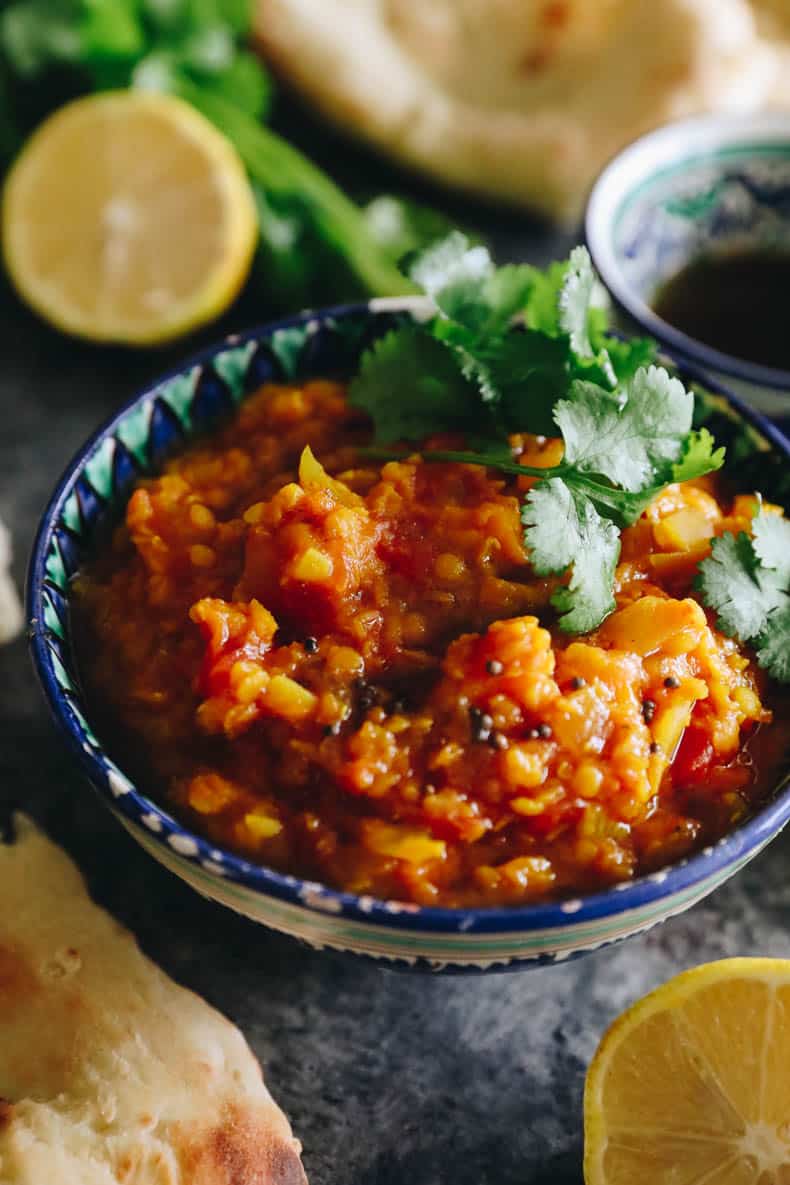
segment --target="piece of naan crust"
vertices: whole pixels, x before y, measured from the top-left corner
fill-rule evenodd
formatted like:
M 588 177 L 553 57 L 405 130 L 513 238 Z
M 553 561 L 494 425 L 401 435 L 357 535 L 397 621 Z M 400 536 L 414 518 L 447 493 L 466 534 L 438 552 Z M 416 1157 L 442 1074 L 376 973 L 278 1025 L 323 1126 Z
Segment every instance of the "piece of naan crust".
M 0 644 L 10 641 L 21 631 L 23 616 L 22 607 L 10 574 L 11 556 L 11 544 L 10 533 L 0 520 Z
M 605 162 L 634 137 L 666 121 L 705 110 L 748 111 L 771 105 L 790 105 L 790 17 L 786 0 L 257 0 L 256 40 L 273 65 L 341 125 L 443 181 L 530 207 L 561 220 L 578 216 L 591 183 Z
M 297 1144 L 286 1118 L 268 1093 L 258 1064 L 240 1032 L 198 996 L 177 985 L 141 953 L 133 936 L 90 900 L 80 873 L 68 857 L 25 818 L 16 818 L 17 841 L 0 850 L 0 1185 L 306 1185 Z

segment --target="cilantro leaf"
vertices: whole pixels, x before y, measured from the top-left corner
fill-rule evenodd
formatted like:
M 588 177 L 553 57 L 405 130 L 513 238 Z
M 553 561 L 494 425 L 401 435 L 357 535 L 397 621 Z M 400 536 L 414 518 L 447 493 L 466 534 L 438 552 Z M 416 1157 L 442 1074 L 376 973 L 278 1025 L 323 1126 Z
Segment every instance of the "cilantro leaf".
M 366 228 L 379 247 L 396 263 L 427 248 L 447 236 L 454 229 L 450 219 L 440 211 L 391 194 L 380 194 L 372 199 L 363 207 L 362 212 Z
M 559 625 L 565 632 L 575 634 L 588 632 L 596 628 L 616 607 L 613 591 L 614 577 L 620 553 L 620 535 L 612 523 L 600 518 L 594 508 L 587 503 L 583 519 L 585 544 L 580 549 L 574 561 L 568 586 L 558 590 L 552 598 L 552 604 L 560 612 Z
M 79 61 L 84 48 L 83 38 L 84 24 L 88 15 L 83 4 L 58 2 L 51 0 L 21 0 L 5 6 L 0 18 L 0 43 L 5 57 L 13 71 L 23 79 L 36 79 L 50 66 L 69 66 Z M 128 34 L 128 25 L 135 23 L 128 10 L 128 4 L 120 3 L 115 24 L 123 42 Z M 111 46 L 116 42 L 116 29 L 111 27 L 108 31 Z
M 569 336 L 572 350 L 583 357 L 591 356 L 593 352 L 589 334 L 588 323 L 590 306 L 596 279 L 589 253 L 585 247 L 579 245 L 571 252 L 562 286 L 558 296 L 558 323 L 560 330 Z
M 625 490 L 638 491 L 650 484 L 657 467 L 663 463 L 676 461 L 681 453 L 684 438 L 690 432 L 693 409 L 693 397 L 678 379 L 672 378 L 663 368 L 640 369 L 624 390 L 615 395 L 593 384 L 576 381 L 571 388 L 570 398 L 558 403 L 553 416 L 565 439 L 566 461 L 584 472 L 600 474 Z
M 586 632 L 596 627 L 614 609 L 613 578 L 620 551 L 619 533 L 613 523 L 601 517 L 588 499 L 577 496 L 561 478 L 552 478 L 535 486 L 527 496 L 522 512 L 526 543 L 530 550 L 532 565 L 538 575 L 560 574 L 571 568 L 568 584 L 554 592 L 552 603 L 561 614 L 559 622 L 562 629 L 569 633 Z
M 525 312 L 526 325 L 550 337 L 568 341 L 568 373 L 573 377 L 594 381 L 611 388 L 616 386 L 617 378 L 600 331 L 607 321 L 605 311 L 593 303 L 599 285 L 589 253 L 585 247 L 579 246 L 572 251 L 567 262 L 551 265 L 547 271 L 534 277 Z M 593 347 L 592 335 L 596 331 L 598 335 L 598 345 Z
M 635 492 L 619 489 L 604 483 L 595 477 L 590 477 L 576 469 L 565 475 L 565 479 L 579 491 L 589 497 L 600 512 L 623 528 L 632 525 L 669 483 L 681 482 L 701 477 L 722 467 L 726 451 L 722 448 L 715 449 L 713 438 L 707 430 L 703 429 L 699 432 L 690 433 L 683 446 L 683 453 L 679 461 L 655 474 L 658 479 L 655 483 Z
M 695 479 L 720 469 L 724 464 L 726 450 L 722 447 L 716 448 L 714 439 L 706 427 L 702 429 L 690 432 L 683 445 L 681 456 L 672 466 L 671 481 L 677 483 Z
M 546 336 L 534 330 L 525 329 L 511 333 L 504 343 L 487 360 L 492 379 L 500 393 L 499 416 L 507 432 L 516 433 L 528 430 L 539 435 L 552 436 L 557 434 L 554 416 L 555 405 L 568 390 L 567 349 L 563 341 Z
M 426 334 L 415 325 L 392 330 L 380 339 L 363 355 L 358 375 L 351 384 L 348 398 L 351 404 L 367 412 L 374 421 L 376 440 L 385 443 L 406 440 L 418 441 L 437 432 L 461 430 L 475 422 L 475 390 L 464 378 L 451 351 L 440 342 Z
M 484 299 L 488 309 L 488 316 L 482 328 L 484 332 L 491 334 L 504 332 L 509 326 L 515 316 L 522 313 L 535 283 L 535 277 L 539 274 L 534 267 L 524 264 L 511 264 L 496 269 L 487 279 L 484 286 Z
M 562 289 L 568 271 L 569 261 L 558 261 L 551 264 L 544 270 L 536 272 L 524 311 L 524 317 L 527 327 L 551 337 L 558 337 L 561 333 L 559 302 Z
M 717 625 L 726 634 L 754 644 L 759 665 L 778 681 L 790 684 L 790 523 L 779 514 L 768 513 L 761 506 L 753 521 L 752 535 L 727 533 L 713 541 L 711 555 L 699 564 L 696 585 L 705 604 L 717 613 Z
M 539 333 L 507 333 L 516 312 L 521 310 L 534 282 L 535 270 L 525 265 L 514 265 L 496 270 L 485 247 L 471 246 L 467 237 L 457 232 L 423 252 L 411 266 L 409 275 L 435 302 L 440 314 L 433 327 L 433 336 L 446 343 L 456 354 L 462 375 L 478 387 L 482 401 L 492 405 L 508 400 L 529 382 L 537 368 L 547 373 L 548 361 L 545 344 L 551 340 Z M 530 426 L 536 431 L 551 431 L 551 406 L 567 385 L 568 347 L 557 344 L 551 348 L 551 373 L 543 387 L 543 399 Z
M 785 589 L 790 583 L 790 522 L 781 515 L 767 512 L 761 505 L 752 522 L 752 538 L 755 555 L 763 567 L 774 572 L 776 581 Z
M 594 352 L 587 325 L 594 320 L 590 304 L 597 281 L 586 248 L 577 248 L 568 261 L 541 272 L 528 265 L 512 265 L 496 269 L 486 248 L 471 244 L 466 236 L 456 231 L 410 260 L 409 277 L 434 300 L 439 315 L 425 331 L 447 344 L 457 355 L 462 374 L 477 387 L 483 404 L 503 406 L 497 417 L 501 431 L 531 431 L 542 435 L 553 432 L 552 408 L 566 393 L 574 377 L 613 387 L 617 379 L 605 347 Z M 513 327 L 518 313 L 523 315 L 524 327 Z
M 510 265 L 496 269 L 485 246 L 471 244 L 467 236 L 456 231 L 426 249 L 414 259 L 409 269 L 409 277 L 430 296 L 470 353 L 505 333 L 515 315 L 522 310 L 534 283 L 535 269 L 527 265 Z M 441 323 L 436 330 L 441 334 Z
M 496 405 L 502 432 L 530 431 L 537 434 L 552 435 L 556 432 L 553 416 L 553 409 L 558 399 L 567 391 L 569 380 L 567 344 L 532 331 L 518 328 L 504 335 L 480 333 L 466 329 L 455 322 L 439 322 L 434 329 L 434 335 L 449 345 L 457 355 L 462 372 L 468 379 L 476 384 L 483 404 Z
M 527 430 L 544 435 L 556 435 L 553 410 L 558 398 L 568 390 L 567 351 L 563 343 L 530 330 L 517 329 L 502 337 L 476 336 L 455 323 L 441 322 L 434 328 L 434 336 L 449 346 L 457 356 L 459 366 L 464 376 L 477 386 L 481 401 L 490 405 L 496 416 L 502 436 Z
M 409 276 L 435 303 L 444 316 L 473 328 L 479 328 L 486 318 L 487 308 L 483 293 L 484 282 L 494 274 L 494 265 L 487 249 L 483 246 L 470 246 L 467 236 L 455 230 L 444 239 L 429 247 L 414 260 L 409 270 Z
M 782 605 L 785 596 L 774 574 L 761 568 L 750 537 L 741 531 L 737 536 L 727 532 L 712 542 L 711 555 L 699 564 L 696 585 L 708 607 L 717 613 L 717 625 L 726 635 L 739 637 L 743 642 L 754 639 L 764 631 L 771 613 Z
M 760 666 L 779 682 L 790 683 L 790 597 L 785 597 L 783 604 L 771 616 L 767 626 L 757 640 L 757 656 Z
M 605 350 L 619 383 L 625 383 L 634 376 L 639 369 L 648 367 L 655 363 L 658 350 L 656 342 L 646 338 L 637 338 L 619 339 L 596 329 L 594 321 L 590 328 L 593 351 L 597 354 Z M 590 311 L 595 314 L 603 313 L 603 310 L 594 309 Z M 606 318 L 604 313 L 603 323 L 605 326 Z

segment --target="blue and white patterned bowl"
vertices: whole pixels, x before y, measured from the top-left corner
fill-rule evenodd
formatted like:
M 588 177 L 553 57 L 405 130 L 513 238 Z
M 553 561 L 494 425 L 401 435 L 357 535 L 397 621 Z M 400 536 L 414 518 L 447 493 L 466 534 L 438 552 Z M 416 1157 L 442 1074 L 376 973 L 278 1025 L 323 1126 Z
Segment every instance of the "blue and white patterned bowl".
M 100 795 L 136 840 L 153 856 L 202 893 L 255 920 L 319 947 L 336 948 L 401 964 L 434 969 L 489 969 L 511 966 L 533 967 L 587 952 L 651 926 L 692 905 L 744 865 L 790 819 L 790 789 L 785 781 L 757 815 L 712 847 L 668 869 L 583 899 L 528 907 L 460 910 L 427 908 L 344 893 L 257 866 L 192 833 L 162 807 L 142 794 L 104 748 L 93 730 L 80 686 L 69 609 L 69 581 L 121 516 L 133 482 L 155 471 L 169 452 L 210 427 L 265 381 L 352 374 L 365 345 L 395 324 L 425 313 L 424 302 L 397 300 L 309 313 L 227 340 L 200 355 L 126 404 L 77 454 L 58 483 L 42 519 L 33 550 L 28 579 L 28 607 L 32 656 L 46 699 L 68 745 Z M 716 431 L 747 433 L 762 477 L 787 471 L 790 446 L 770 425 L 736 403 L 719 398 Z
M 720 352 L 684 334 L 657 316 L 650 306 L 661 285 L 699 255 L 709 252 L 759 248 L 790 249 L 790 113 L 771 113 L 751 116 L 706 116 L 672 123 L 632 143 L 607 166 L 593 188 L 586 213 L 586 237 L 596 267 L 609 292 L 644 332 L 656 338 L 678 358 L 704 370 L 710 377 L 723 381 L 754 406 L 771 414 L 790 415 L 790 368 L 782 370 L 761 366 Z

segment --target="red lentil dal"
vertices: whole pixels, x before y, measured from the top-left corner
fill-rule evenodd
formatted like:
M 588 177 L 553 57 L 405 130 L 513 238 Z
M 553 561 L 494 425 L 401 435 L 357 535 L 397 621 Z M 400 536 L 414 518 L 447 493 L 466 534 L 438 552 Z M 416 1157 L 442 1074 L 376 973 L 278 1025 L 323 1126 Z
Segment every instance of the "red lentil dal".
M 340 384 L 316 380 L 301 387 L 267 386 L 248 400 L 225 430 L 170 461 L 161 476 L 139 482 L 111 547 L 77 585 L 89 639 L 85 666 L 96 701 L 109 706 L 110 731 L 123 738 L 126 764 L 196 830 L 262 864 L 356 892 L 431 905 L 516 904 L 598 889 L 681 857 L 730 829 L 762 795 L 786 748 L 787 713 L 767 729 L 777 705 L 747 650 L 717 632 L 691 591 L 695 567 L 717 533 L 749 529 L 753 499 L 726 496 L 713 481 L 670 487 L 627 532 L 616 579 L 617 610 L 590 636 L 572 639 L 551 628 L 551 582 L 534 577 L 523 543 L 518 496 L 530 479 L 508 480 L 474 465 L 424 463 L 417 457 L 375 465 L 356 452 L 369 436 L 366 420 L 348 406 Z M 512 439 L 517 454 L 529 465 L 556 464 L 561 443 L 527 436 Z

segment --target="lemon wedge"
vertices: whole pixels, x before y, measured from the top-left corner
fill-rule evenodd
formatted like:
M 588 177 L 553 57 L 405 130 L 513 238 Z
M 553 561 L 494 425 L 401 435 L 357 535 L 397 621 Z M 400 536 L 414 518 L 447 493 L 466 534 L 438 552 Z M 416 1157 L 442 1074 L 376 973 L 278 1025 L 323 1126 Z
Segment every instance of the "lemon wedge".
M 585 1093 L 585 1181 L 591 1185 L 787 1185 L 790 1174 L 790 959 L 725 959 L 683 973 L 629 1008 L 612 1026 L 602 1040 L 588 1074 Z
M 10 276 L 23 299 L 46 320 L 64 331 L 96 341 L 149 345 L 173 339 L 221 314 L 245 281 L 256 242 L 257 222 L 254 199 L 242 163 L 232 145 L 208 120 L 179 98 L 136 92 L 109 92 L 71 102 L 45 121 L 31 138 L 9 172 L 2 200 L 3 253 Z

